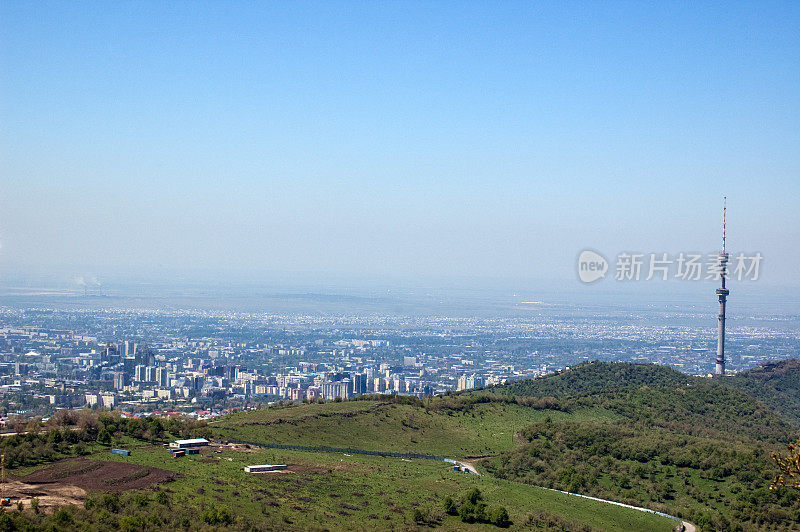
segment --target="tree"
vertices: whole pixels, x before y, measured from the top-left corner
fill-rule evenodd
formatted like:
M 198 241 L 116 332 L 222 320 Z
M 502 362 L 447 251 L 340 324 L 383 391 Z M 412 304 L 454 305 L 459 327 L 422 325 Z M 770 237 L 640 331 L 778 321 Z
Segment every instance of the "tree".
M 56 444 L 60 443 L 63 439 L 62 434 L 60 430 L 56 428 L 53 428 L 48 434 L 48 442 Z
M 22 416 L 16 415 L 8 419 L 7 425 L 9 426 L 18 434 L 25 432 L 26 426 L 26 420 Z
M 111 445 L 111 436 L 109 432 L 104 428 L 98 432 L 97 441 L 99 443 L 102 445 Z
M 465 499 L 473 504 L 477 504 L 483 498 L 482 494 L 477 487 L 469 491 L 466 496 Z
M 501 527 L 508 527 L 511 523 L 508 513 L 505 507 L 501 506 L 491 508 L 487 513 L 487 515 L 489 522 L 496 526 Z
M 781 486 L 790 487 L 800 489 L 800 437 L 796 442 L 787 446 L 788 454 L 785 456 L 778 452 L 771 453 L 771 457 L 781 471 L 773 480 L 769 489 L 776 490 Z
M 458 514 L 462 521 L 466 523 L 471 523 L 475 522 L 475 504 L 468 500 L 461 504 L 458 510 Z

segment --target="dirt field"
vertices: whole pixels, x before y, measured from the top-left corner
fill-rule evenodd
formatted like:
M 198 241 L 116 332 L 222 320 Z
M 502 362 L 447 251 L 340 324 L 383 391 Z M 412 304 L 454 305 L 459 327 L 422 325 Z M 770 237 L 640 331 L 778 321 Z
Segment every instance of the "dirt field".
M 176 477 L 175 473 L 161 469 L 125 463 L 100 461 L 83 458 L 74 458 L 60 461 L 20 478 L 0 483 L 0 496 L 12 498 L 11 505 L 15 508 L 21 502 L 24 509 L 29 509 L 33 498 L 38 498 L 40 511 L 50 513 L 62 506 L 72 504 L 81 505 L 86 498 L 88 492 L 101 491 L 112 492 L 145 488 L 153 484 L 171 481 Z
M 212 443 L 211 445 L 201 448 L 201 454 L 204 454 L 212 452 L 219 452 L 223 450 L 227 450 L 246 453 L 253 453 L 258 452 L 262 449 L 247 444 L 229 443 L 216 444 Z
M 153 484 L 167 482 L 173 480 L 177 475 L 173 472 L 156 468 L 126 463 L 101 461 L 82 458 L 75 458 L 60 461 L 21 478 L 21 482 L 43 485 L 73 486 L 89 492 L 96 491 L 102 491 L 113 492 L 145 488 Z
M 0 496 L 11 497 L 14 509 L 20 501 L 25 509 L 30 509 L 30 502 L 34 497 L 39 499 L 39 510 L 47 513 L 51 513 L 61 506 L 72 504 L 81 505 L 86 496 L 86 491 L 76 486 L 69 485 L 51 484 L 47 485 L 26 483 L 18 481 L 8 481 L 4 484 L 0 484 Z

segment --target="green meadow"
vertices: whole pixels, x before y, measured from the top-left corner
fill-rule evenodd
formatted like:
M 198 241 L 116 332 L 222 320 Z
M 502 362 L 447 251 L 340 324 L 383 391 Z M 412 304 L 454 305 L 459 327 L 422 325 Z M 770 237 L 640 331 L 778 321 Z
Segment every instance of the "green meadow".
M 494 454 L 513 449 L 519 445 L 517 433 L 532 423 L 546 418 L 579 420 L 590 419 L 614 420 L 615 416 L 610 411 L 594 407 L 576 409 L 569 413 L 551 410 L 540 410 L 511 403 L 489 403 L 477 404 L 462 410 L 426 408 L 409 404 L 365 400 L 333 403 L 294 405 L 233 414 L 209 424 L 218 438 L 264 443 L 310 446 L 324 445 L 331 447 L 428 454 L 457 458 Z
M 162 446 L 141 446 L 128 457 L 106 453 L 94 455 L 95 459 L 126 462 L 162 468 L 179 473 L 179 479 L 162 486 L 174 505 L 193 508 L 200 514 L 210 507 L 226 507 L 240 525 L 271 529 L 349 529 L 353 530 L 426 528 L 413 520 L 414 510 L 418 510 L 429 522 L 446 530 L 498 529 L 492 525 L 480 524 L 465 525 L 458 517 L 445 515 L 442 502 L 447 495 L 457 500 L 474 487 L 479 487 L 488 506 L 501 505 L 507 507 L 512 523 L 510 529 L 545 528 L 554 524 L 574 528 L 605 530 L 672 530 L 676 522 L 655 515 L 565 495 L 515 482 L 457 472 L 444 462 L 334 453 L 275 450 L 207 452 L 175 459 Z M 243 466 L 262 463 L 282 463 L 290 465 L 290 472 L 251 474 L 244 472 Z

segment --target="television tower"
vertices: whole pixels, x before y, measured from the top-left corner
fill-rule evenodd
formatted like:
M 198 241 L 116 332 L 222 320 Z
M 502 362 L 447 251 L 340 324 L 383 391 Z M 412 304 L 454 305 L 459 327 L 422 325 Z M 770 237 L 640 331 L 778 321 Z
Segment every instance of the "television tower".
M 719 273 L 721 281 L 721 286 L 716 291 L 719 303 L 718 328 L 717 349 L 715 371 L 715 375 L 725 375 L 724 341 L 725 339 L 725 323 L 726 301 L 730 289 L 726 288 L 726 283 L 727 265 L 729 256 L 726 250 L 726 197 L 724 197 L 722 235 L 722 251 L 718 254 Z

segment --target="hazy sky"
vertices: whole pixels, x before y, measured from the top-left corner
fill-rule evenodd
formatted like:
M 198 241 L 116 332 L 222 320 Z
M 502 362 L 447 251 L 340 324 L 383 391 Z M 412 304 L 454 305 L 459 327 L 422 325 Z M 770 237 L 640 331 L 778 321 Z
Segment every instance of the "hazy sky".
M 764 253 L 764 282 L 797 284 L 800 241 L 800 8 L 799 2 L 273 2 L 10 2 L 0 3 L 0 273 L 64 276 L 272 275 L 283 272 L 381 278 L 574 279 L 577 252 L 589 246 L 611 256 L 622 250 L 649 252 L 713 251 L 718 247 L 722 194 L 728 194 L 730 249 Z

